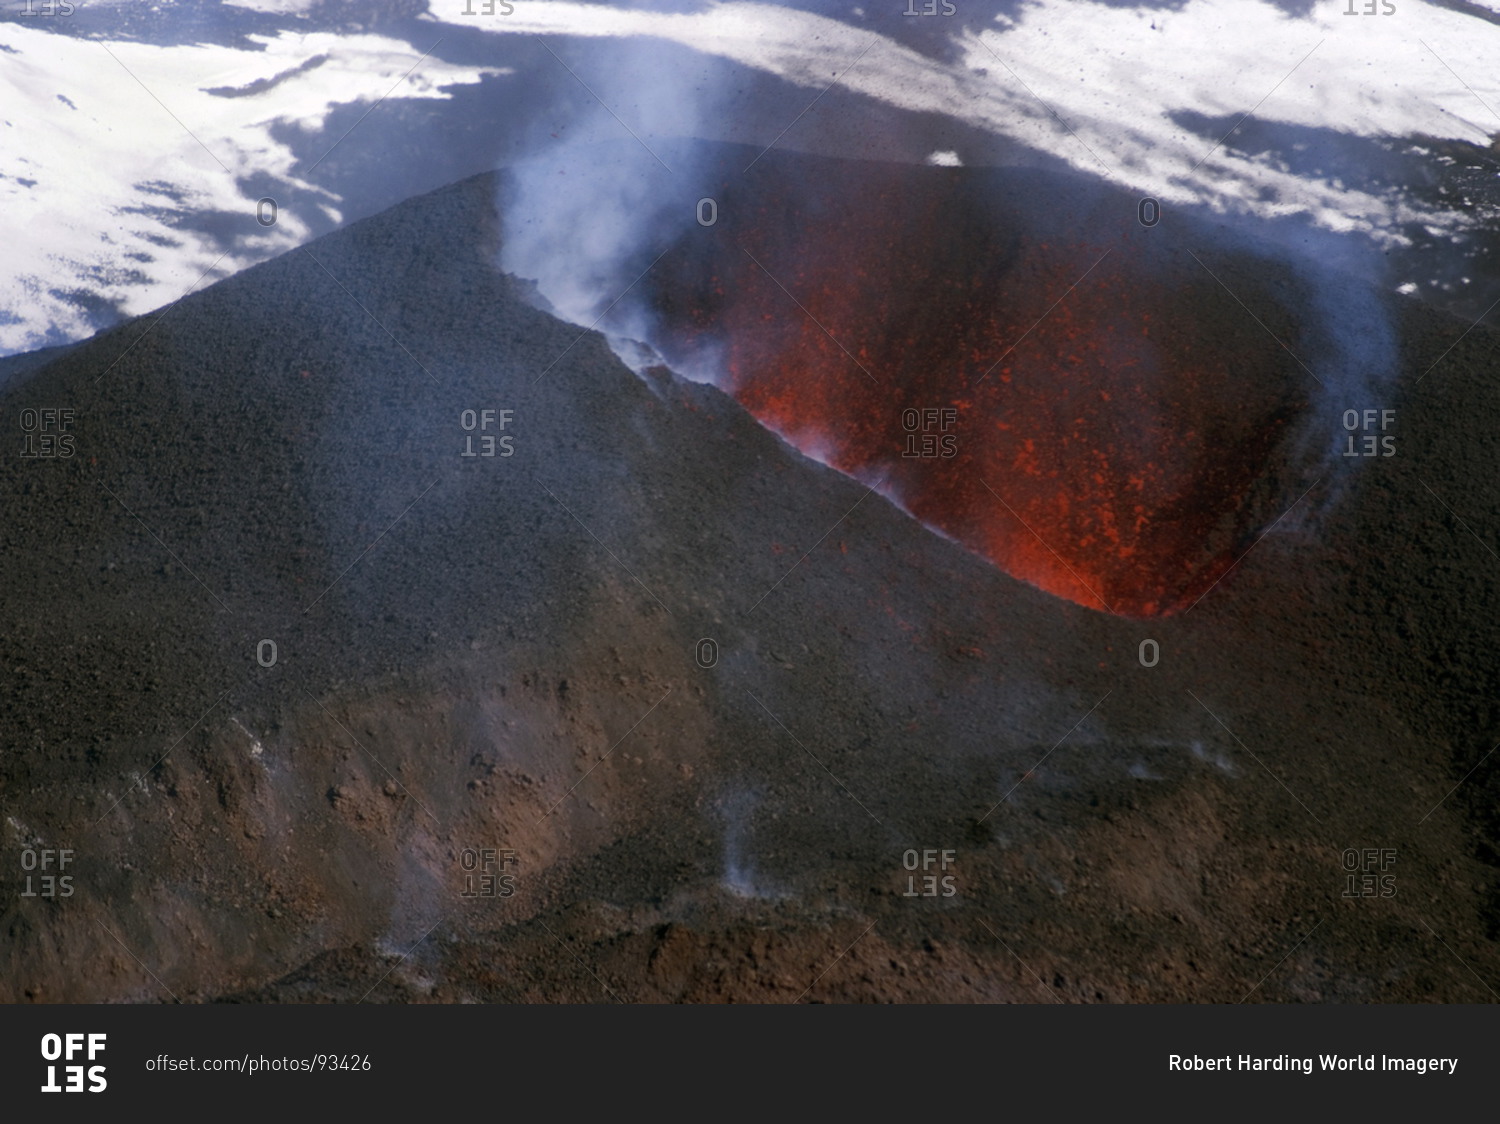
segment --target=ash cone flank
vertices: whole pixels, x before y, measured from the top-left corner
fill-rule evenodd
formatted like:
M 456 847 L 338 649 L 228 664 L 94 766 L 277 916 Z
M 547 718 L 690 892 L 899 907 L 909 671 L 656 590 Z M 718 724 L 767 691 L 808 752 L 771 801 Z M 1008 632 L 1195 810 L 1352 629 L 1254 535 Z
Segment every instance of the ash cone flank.
M 536 222 L 553 231 L 579 211 L 588 233 L 552 243 L 545 263 L 512 251 L 506 266 L 536 276 L 577 319 L 645 340 L 679 370 L 715 381 L 801 451 L 884 491 L 922 522 L 1040 588 L 1092 607 L 1140 617 L 1169 613 L 1197 600 L 1320 474 L 1335 437 L 1332 410 L 1352 400 L 1385 402 L 1392 364 L 1385 310 L 1363 289 L 1334 309 L 1318 299 L 1329 280 L 1307 261 L 1286 261 L 1274 245 L 1180 214 L 1150 229 L 1141 225 L 1139 199 L 1072 177 L 1034 171 L 906 166 L 699 145 L 666 149 L 676 175 L 626 147 L 590 147 L 514 173 L 518 188 L 501 199 L 508 229 Z M 534 181 L 550 178 L 556 189 L 544 199 Z
M 1479 735 L 1499 734 L 1487 705 L 1497 595 L 1487 546 L 1434 505 L 1424 482 L 1480 536 L 1492 533 L 1492 485 L 1462 468 L 1496 441 L 1495 337 L 1413 307 L 1399 309 L 1408 379 L 1451 350 L 1402 409 L 1402 455 L 1369 466 L 1316 539 L 1268 539 L 1192 614 L 1150 623 L 1161 661 L 1141 667 L 1142 626 L 1037 591 L 920 526 L 854 480 L 801 457 L 718 388 L 667 378 L 648 386 L 617 361 L 602 338 L 530 308 L 521 285 L 494 270 L 496 179 L 485 176 L 405 203 L 20 372 L 0 393 L 6 427 L 27 407 L 73 410 L 74 457 L 28 458 L 19 439 L 0 446 L 0 737 L 0 821 L 9 832 L 0 879 L 0 994 L 11 1000 L 586 1001 L 643 1000 L 872 1000 L 1224 1000 L 1242 999 L 1482 1000 L 1495 973 L 1493 871 L 1474 841 L 1494 839 Z M 1394 846 L 1414 893 L 1373 903 L 1344 901 L 1341 847 Z M 73 850 L 73 897 L 29 899 L 15 857 L 21 844 Z M 907 850 L 955 851 L 955 898 L 908 898 Z M 513 410 L 514 455 L 466 457 L 465 411 Z M 514 852 L 513 894 L 486 896 L 466 854 Z

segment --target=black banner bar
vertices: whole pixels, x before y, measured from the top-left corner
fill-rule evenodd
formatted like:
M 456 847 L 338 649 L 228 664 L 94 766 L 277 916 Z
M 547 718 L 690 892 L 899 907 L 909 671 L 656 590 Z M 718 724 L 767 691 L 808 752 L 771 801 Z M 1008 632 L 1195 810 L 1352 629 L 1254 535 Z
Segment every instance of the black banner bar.
M 864 1103 L 885 1113 L 900 1101 L 933 1116 L 973 1103 L 1112 1109 L 1140 1102 L 1199 1113 L 1230 1105 L 1410 1109 L 1428 1114 L 1479 1101 L 1493 1081 L 1494 1007 L 993 1007 L 813 1008 L 742 1007 L 250 1006 L 16 1006 L 0 1009 L 0 1091 L 9 1119 L 100 1119 L 119 1109 L 211 1110 L 218 1106 L 337 1111 L 422 1107 L 485 1089 L 516 1105 L 618 1108 L 643 1096 L 681 1104 L 775 1104 L 794 1090 L 837 1096 L 842 1111 Z

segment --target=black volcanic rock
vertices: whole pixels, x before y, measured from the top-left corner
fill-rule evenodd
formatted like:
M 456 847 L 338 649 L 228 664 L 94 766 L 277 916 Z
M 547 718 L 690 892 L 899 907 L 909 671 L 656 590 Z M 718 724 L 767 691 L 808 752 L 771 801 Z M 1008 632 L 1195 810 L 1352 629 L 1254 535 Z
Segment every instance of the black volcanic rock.
M 1485 1001 L 1496 977 L 1494 703 L 1496 335 L 1406 305 L 1398 456 L 1365 464 L 1315 518 L 1287 519 L 1189 614 L 1142 625 L 1051 598 L 925 530 L 868 489 L 795 453 L 714 388 L 629 372 L 599 337 L 536 311 L 496 269 L 495 179 L 486 175 L 413 200 L 14 373 L 0 392 L 0 668 L 1 998 L 8 1000 L 1153 1000 Z M 72 457 L 22 457 L 22 410 L 71 410 Z M 1346 850 L 1393 848 L 1395 896 L 1347 897 Z M 70 897 L 26 897 L 25 849 L 72 850 Z M 926 851 L 953 851 L 947 869 L 908 869 Z

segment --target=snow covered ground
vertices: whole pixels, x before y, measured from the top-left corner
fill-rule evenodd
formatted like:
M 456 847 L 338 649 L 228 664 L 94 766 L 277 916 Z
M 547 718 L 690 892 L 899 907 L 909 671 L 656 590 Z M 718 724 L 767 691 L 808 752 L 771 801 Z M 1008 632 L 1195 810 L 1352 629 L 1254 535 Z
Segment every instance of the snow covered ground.
M 411 45 L 379 36 L 284 33 L 258 41 L 258 50 L 208 44 L 160 46 L 132 41 L 111 42 L 52 34 L 38 22 L 0 27 L 0 129 L 4 129 L 0 178 L 4 255 L 0 262 L 0 348 L 10 353 L 88 336 L 106 308 L 134 316 L 175 300 L 185 292 L 285 251 L 308 237 L 310 223 L 295 210 L 260 207 L 248 186 L 260 181 L 271 198 L 296 185 L 315 197 L 328 220 L 338 221 L 340 199 L 300 176 L 291 145 L 277 134 L 287 128 L 322 138 L 330 112 L 339 104 L 373 103 L 397 85 L 402 98 L 443 98 L 443 87 L 478 80 L 483 70 L 423 59 Z
M 818 149 L 858 134 L 863 154 L 944 163 L 987 163 L 1005 145 L 1123 185 L 1173 205 L 1330 233 L 1404 262 L 1392 285 L 1478 316 L 1500 272 L 1489 260 L 1500 195 L 1493 136 L 1500 132 L 1500 17 L 1492 6 L 1417 0 L 1188 0 L 1168 5 L 1053 0 L 985 5 L 923 0 L 784 6 L 743 2 L 619 7 L 548 0 L 432 0 L 426 12 L 372 5 L 369 19 L 295 0 L 73 6 L 58 0 L 10 0 L 0 29 L 0 355 L 80 339 L 121 317 L 148 311 L 442 179 L 479 171 L 581 121 L 580 105 L 602 99 L 617 137 L 689 135 Z

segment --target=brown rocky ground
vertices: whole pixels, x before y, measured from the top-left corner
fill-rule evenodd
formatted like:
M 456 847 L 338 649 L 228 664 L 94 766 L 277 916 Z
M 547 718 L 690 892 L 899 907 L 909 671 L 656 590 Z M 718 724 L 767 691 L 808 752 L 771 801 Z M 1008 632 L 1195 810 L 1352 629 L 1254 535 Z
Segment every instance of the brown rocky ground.
M 1278 527 L 1191 613 L 1145 624 L 1073 606 L 1007 577 L 845 477 L 801 457 L 712 387 L 633 376 L 599 339 L 529 307 L 517 283 L 495 271 L 494 179 L 483 176 L 417 199 L 58 354 L 9 362 L 0 408 L 7 439 L 0 464 L 0 831 L 0 997 L 8 1001 L 1356 1001 L 1491 1001 L 1500 982 L 1496 855 L 1500 720 L 1495 701 L 1497 335 L 1404 303 L 1399 455 L 1366 463 L 1341 495 Z M 75 456 L 22 459 L 17 420 L 27 406 L 74 410 Z M 513 409 L 514 457 L 465 458 L 461 410 Z M 1344 897 L 1347 848 L 1395 848 L 1394 897 Z M 26 848 L 73 849 L 71 898 L 22 898 Z M 953 896 L 908 897 L 907 849 L 953 850 Z M 513 850 L 511 896 L 466 897 L 466 851 Z M 704 636 L 720 648 L 712 669 L 694 658 Z M 1155 668 L 1137 658 L 1144 637 L 1161 645 Z

